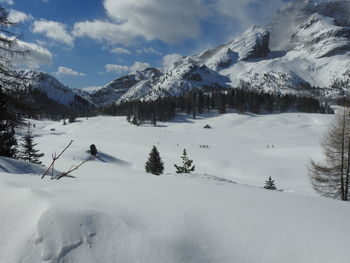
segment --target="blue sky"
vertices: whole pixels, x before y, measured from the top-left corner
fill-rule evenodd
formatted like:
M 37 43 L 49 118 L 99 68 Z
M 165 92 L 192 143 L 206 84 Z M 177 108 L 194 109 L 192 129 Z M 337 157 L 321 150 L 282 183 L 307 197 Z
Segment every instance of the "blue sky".
M 23 35 L 19 45 L 32 51 L 32 57 L 18 62 L 19 67 L 40 70 L 52 74 L 69 87 L 77 88 L 101 86 L 120 76 L 147 66 L 161 67 L 172 61 L 181 55 L 187 55 L 224 43 L 243 31 L 252 24 L 259 24 L 267 22 L 273 12 L 281 6 L 285 0 L 0 0 L 0 4 L 9 9 L 11 20 L 22 23 L 19 28 Z

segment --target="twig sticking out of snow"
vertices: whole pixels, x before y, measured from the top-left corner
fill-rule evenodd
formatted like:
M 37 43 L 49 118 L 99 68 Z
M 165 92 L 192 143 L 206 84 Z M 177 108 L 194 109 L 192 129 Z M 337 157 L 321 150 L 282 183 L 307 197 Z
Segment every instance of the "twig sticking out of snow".
M 95 158 L 92 157 L 84 161 L 78 165 L 73 165 L 67 172 L 61 173 L 58 177 L 57 175 L 56 180 L 58 180 L 62 178 L 63 177 L 67 176 L 71 173 L 76 170 L 84 164 L 89 161 Z
M 46 172 L 42 175 L 41 179 L 42 179 L 48 174 L 51 169 L 52 171 L 52 175 L 53 177 L 54 169 L 54 165 L 56 161 L 57 160 L 61 157 L 64 152 L 70 147 L 73 142 L 73 140 L 70 141 L 70 142 L 58 156 L 56 155 L 56 151 L 53 155 L 52 153 L 52 158 L 53 160 Z

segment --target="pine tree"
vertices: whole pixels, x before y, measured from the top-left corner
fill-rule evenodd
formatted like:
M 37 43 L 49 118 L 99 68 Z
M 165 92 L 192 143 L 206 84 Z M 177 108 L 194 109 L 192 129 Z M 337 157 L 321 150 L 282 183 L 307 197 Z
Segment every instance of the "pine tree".
M 14 57 L 24 56 L 28 55 L 29 51 L 19 49 L 17 43 L 17 35 L 11 31 L 11 27 L 15 26 L 17 24 L 9 20 L 9 14 L 6 9 L 0 6 L 0 87 L 13 89 L 14 87 L 18 87 L 22 85 L 23 79 L 20 79 L 12 67 Z
M 16 45 L 17 42 L 16 35 L 10 31 L 10 27 L 16 25 L 8 19 L 8 14 L 7 10 L 0 6 L 0 156 L 12 158 L 16 158 L 16 150 L 17 142 L 15 138 L 15 128 L 20 121 L 17 115 L 11 112 L 9 101 L 10 97 L 3 91 L 4 88 L 13 91 L 17 87 L 21 86 L 21 81 L 12 67 L 12 64 L 14 57 L 28 55 L 28 51 L 20 51 Z
M 149 159 L 147 161 L 145 165 L 145 168 L 147 173 L 151 173 L 156 175 L 160 175 L 163 174 L 164 168 L 164 164 L 162 161 L 158 151 L 156 147 L 154 145 L 149 155 Z
M 175 172 L 178 173 L 189 173 L 194 171 L 195 170 L 195 166 L 193 164 L 192 166 L 193 160 L 188 159 L 186 149 L 184 149 L 183 152 L 183 156 L 181 157 L 182 161 L 183 161 L 182 166 L 174 165 L 177 171 Z
M 76 118 L 74 114 L 72 114 L 70 115 L 68 121 L 69 119 L 69 123 L 73 123 L 76 122 Z
M 271 177 L 271 175 L 266 182 L 265 180 L 265 184 L 264 188 L 270 190 L 275 190 L 277 189 L 275 185 L 275 179 L 274 181 Z
M 25 161 L 32 163 L 38 164 L 42 164 L 42 163 L 39 159 L 45 155 L 43 153 L 39 153 L 39 150 L 35 149 L 36 144 L 38 143 L 34 143 L 32 132 L 30 128 L 30 124 L 29 122 L 28 127 L 26 134 L 25 134 L 22 139 L 23 143 L 21 144 L 22 148 L 20 152 L 19 158 Z
M 153 126 L 157 126 L 157 120 L 156 115 L 157 114 L 153 113 L 152 120 L 152 124 Z
M 137 126 L 138 124 L 138 120 L 137 116 L 134 115 L 132 119 L 132 124 Z
M 16 118 L 15 115 L 10 112 L 8 108 L 8 96 L 3 92 L 0 86 L 0 156 L 11 158 L 16 158 L 16 151 L 17 141 L 15 137 Z

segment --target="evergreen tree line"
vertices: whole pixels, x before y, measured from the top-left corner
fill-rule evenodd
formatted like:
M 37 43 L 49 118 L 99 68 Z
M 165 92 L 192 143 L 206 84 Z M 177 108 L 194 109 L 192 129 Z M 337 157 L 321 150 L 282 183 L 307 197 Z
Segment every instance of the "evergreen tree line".
M 297 111 L 311 113 L 334 113 L 327 103 L 323 103 L 314 98 L 294 95 L 290 94 L 279 95 L 257 91 L 238 89 L 230 89 L 226 91 L 219 91 L 210 93 L 206 93 L 201 90 L 195 90 L 178 97 L 159 98 L 154 101 L 145 101 L 139 100 L 135 101 L 123 102 L 117 105 L 113 105 L 102 109 L 104 114 L 116 116 L 127 116 L 127 120 L 135 124 L 145 121 L 151 121 L 154 123 L 157 121 L 165 122 L 174 118 L 177 112 L 190 113 L 194 119 L 199 114 L 215 110 L 222 114 L 229 110 L 236 110 L 240 113 L 249 112 L 256 114 L 278 112 Z
M 66 118 L 74 118 L 78 116 L 84 117 L 97 115 L 97 110 L 86 103 L 78 96 L 75 97 L 75 101 L 78 102 L 68 106 L 59 103 L 49 98 L 45 92 L 28 87 L 23 89 L 17 89 L 7 90 L 6 92 L 11 100 L 14 109 L 25 118 L 38 119 L 45 119 L 45 118 L 57 121 L 58 120 Z

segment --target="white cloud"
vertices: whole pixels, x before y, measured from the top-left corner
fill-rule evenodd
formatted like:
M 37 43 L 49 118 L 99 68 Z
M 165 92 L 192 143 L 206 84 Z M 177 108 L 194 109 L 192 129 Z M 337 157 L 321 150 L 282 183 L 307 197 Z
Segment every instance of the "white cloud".
M 89 37 L 101 41 L 106 41 L 110 43 L 130 43 L 135 37 L 141 37 L 147 40 L 153 40 L 158 39 L 165 42 L 170 43 L 178 42 L 188 38 L 195 38 L 199 36 L 201 32 L 201 28 L 200 24 L 201 20 L 209 15 L 209 9 L 202 2 L 202 0 L 117 0 L 104 0 L 104 6 L 109 17 L 110 21 L 95 20 L 76 23 L 74 29 L 74 35 L 80 37 Z
M 236 28 L 240 29 L 240 27 L 244 29 L 245 28 L 254 24 L 259 24 L 264 23 L 271 19 L 272 14 L 286 2 L 283 0 L 234 0 L 216 0 L 214 5 L 217 12 L 226 17 L 217 16 L 219 19 L 229 21 L 236 23 Z M 231 26 L 232 24 L 228 25 Z
M 129 44 L 136 40 L 142 39 L 147 41 L 158 40 L 168 43 L 180 42 L 187 39 L 196 39 L 200 37 L 202 33 L 202 25 L 204 21 L 208 21 L 212 24 L 216 25 L 218 29 L 224 37 L 231 38 L 235 34 L 240 33 L 252 24 L 265 24 L 271 16 L 281 5 L 285 3 L 285 0 L 103 0 L 104 7 L 108 16 L 105 20 L 84 21 L 76 23 L 72 34 L 77 37 L 88 37 L 93 39 L 111 44 Z
M 108 72 L 112 72 L 120 74 L 125 73 L 129 71 L 129 67 L 127 66 L 112 64 L 107 64 L 105 67 L 106 71 Z
M 111 51 L 112 53 L 119 54 L 132 54 L 130 50 L 124 48 L 118 47 L 117 48 L 113 48 Z
M 158 51 L 151 47 L 146 47 L 136 50 L 136 53 L 141 54 L 147 54 L 162 55 L 162 53 Z
M 16 23 L 22 23 L 27 21 L 33 19 L 33 17 L 17 10 L 11 9 L 10 8 L 8 18 L 11 22 Z
M 124 44 L 131 44 L 136 36 L 133 32 L 129 31 L 121 26 L 110 22 L 96 20 L 91 22 L 90 21 L 80 22 L 74 25 L 73 35 L 76 37 L 88 37 L 101 42 L 105 41 L 111 44 L 121 43 Z
M 86 92 L 91 93 L 95 92 L 103 88 L 104 87 L 98 86 L 92 86 L 88 87 L 85 87 L 80 89 Z
M 0 3 L 4 3 L 9 5 L 13 5 L 14 3 L 14 1 L 12 0 L 0 0 Z
M 150 67 L 150 64 L 141 62 L 135 62 L 130 68 L 130 70 L 131 72 L 143 70 L 144 69 Z
M 58 22 L 45 20 L 34 21 L 33 33 L 40 33 L 53 40 L 56 41 L 66 44 L 71 47 L 74 46 L 74 38 L 67 32 L 66 25 L 63 24 Z
M 168 66 L 172 64 L 179 59 L 183 57 L 179 54 L 169 54 L 163 57 L 163 65 L 164 67 Z
M 111 72 L 115 73 L 120 74 L 131 72 L 139 71 L 144 69 L 150 66 L 148 63 L 139 62 L 135 62 L 132 66 L 119 65 L 115 64 L 107 64 L 105 67 L 106 71 L 111 73 Z
M 14 65 L 18 67 L 24 66 L 28 68 L 33 69 L 37 68 L 41 65 L 48 65 L 52 64 L 53 58 L 53 56 L 49 50 L 45 48 L 33 43 L 29 43 L 21 41 L 17 41 L 17 46 L 14 48 L 17 50 L 24 50 L 29 52 L 29 54 L 24 56 L 16 56 L 14 59 Z
M 60 76 L 66 75 L 71 76 L 85 76 L 85 74 L 84 73 L 80 73 L 76 71 L 73 70 L 73 69 L 61 66 L 62 67 L 59 67 L 57 72 L 55 73 Z

